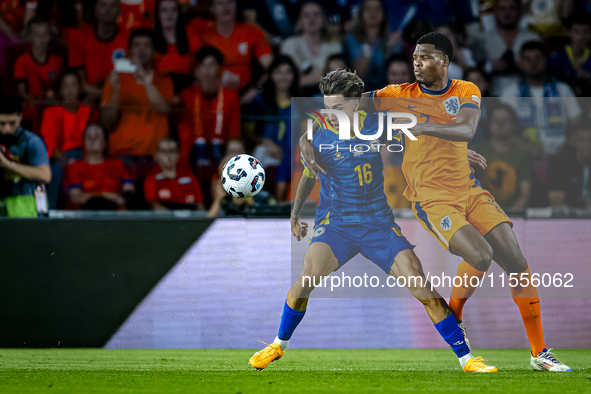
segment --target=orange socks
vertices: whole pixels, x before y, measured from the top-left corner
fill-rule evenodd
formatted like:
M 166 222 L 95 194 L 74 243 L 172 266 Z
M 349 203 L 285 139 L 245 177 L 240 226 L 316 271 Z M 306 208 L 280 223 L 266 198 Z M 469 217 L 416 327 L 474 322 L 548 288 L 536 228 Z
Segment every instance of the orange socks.
M 537 289 L 531 285 L 531 273 L 529 268 L 523 272 L 528 274 L 529 283 L 527 287 L 521 287 L 521 281 L 517 287 L 511 287 L 511 293 L 514 301 L 519 309 L 530 344 L 533 356 L 536 356 L 546 348 L 544 338 L 541 316 L 541 310 L 539 297 Z M 521 279 L 521 273 L 516 276 Z
M 541 310 L 539 297 L 537 289 L 531 283 L 531 273 L 529 268 L 523 272 L 528 274 L 528 286 L 522 287 L 521 282 L 515 287 L 510 287 L 511 292 L 514 302 L 518 306 L 522 319 L 530 344 L 533 356 L 536 356 L 546 348 L 543 332 L 541 317 Z M 468 279 L 466 284 L 464 279 L 461 287 L 453 287 L 449 304 L 455 316 L 457 321 L 461 321 L 463 308 L 467 300 L 474 292 L 477 286 L 471 286 L 470 278 L 475 276 L 482 279 L 486 272 L 477 270 L 463 260 L 457 269 L 457 276 L 464 278 L 465 273 Z M 519 273 L 516 278 L 521 280 L 521 273 Z M 474 279 L 472 283 L 477 283 Z
M 471 286 L 472 283 L 477 284 L 476 280 L 471 280 L 469 279 L 475 276 L 481 280 L 486 273 L 485 271 L 479 271 L 463 260 L 457 268 L 457 276 L 464 278 L 464 274 L 466 274 L 468 279 L 466 280 L 462 279 L 462 286 L 458 287 L 453 287 L 449 304 L 458 322 L 462 320 L 462 310 L 467 300 L 474 292 L 477 286 Z

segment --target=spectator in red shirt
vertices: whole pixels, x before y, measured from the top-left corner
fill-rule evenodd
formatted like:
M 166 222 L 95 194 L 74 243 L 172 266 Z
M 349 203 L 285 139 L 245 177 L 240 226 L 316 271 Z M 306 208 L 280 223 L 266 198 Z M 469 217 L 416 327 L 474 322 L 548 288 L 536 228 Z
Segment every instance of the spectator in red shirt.
M 121 29 L 125 31 L 129 31 L 140 28 L 151 29 L 154 25 L 154 17 L 156 0 L 121 0 L 121 13 L 117 21 Z
M 128 36 L 128 32 L 120 29 L 116 22 L 121 10 L 120 0 L 97 0 L 94 9 L 94 24 L 81 27 L 68 32 L 69 58 L 69 66 L 80 70 L 81 77 L 85 84 L 85 91 L 90 102 L 97 102 L 101 96 L 101 89 L 113 66 L 115 60 L 125 58 Z
M 202 25 L 202 21 L 197 19 L 191 22 L 188 31 L 191 35 L 201 35 L 201 44 L 213 46 L 217 48 L 223 53 L 225 61 L 225 68 L 222 80 L 223 85 L 235 90 L 240 90 L 242 95 L 252 85 L 252 71 L 251 62 L 254 57 L 265 70 L 272 61 L 271 51 L 262 31 L 258 27 L 236 21 L 236 11 L 237 5 L 236 0 L 212 0 L 211 11 L 215 18 L 216 22 L 214 27 L 205 29 L 195 28 Z M 243 101 L 248 102 L 257 94 L 253 89 L 244 96 Z M 191 48 L 195 51 L 199 48 Z
M 191 73 L 191 57 L 189 54 L 189 46 L 187 34 L 183 23 L 179 19 L 181 12 L 180 6 L 176 0 L 160 0 L 157 5 L 157 9 L 154 32 L 154 45 L 157 53 L 155 68 L 161 73 L 172 77 L 175 89 L 175 94 L 177 94 L 185 88 L 192 82 Z
M 51 160 L 52 180 L 48 188 L 49 207 L 56 210 L 62 186 L 62 175 L 63 169 L 67 164 L 83 159 L 84 131 L 88 124 L 99 121 L 99 111 L 83 103 L 83 86 L 78 73 L 69 71 L 63 75 L 59 84 L 59 90 L 58 97 L 61 101 L 59 105 L 52 106 L 44 110 L 41 125 L 41 135 L 46 145 L 47 151 Z
M 49 24 L 45 21 L 34 16 L 28 23 L 27 28 L 29 32 L 31 43 L 31 49 L 19 57 L 16 62 L 14 72 L 14 76 L 18 83 L 18 91 L 24 102 L 29 102 L 23 109 L 23 120 L 33 122 L 33 131 L 38 133 L 38 126 L 35 121 L 37 118 L 36 110 L 42 111 L 42 107 L 37 108 L 31 103 L 36 100 L 40 100 L 51 99 L 55 97 L 55 90 L 57 81 L 63 71 L 63 61 L 62 57 L 56 54 L 52 53 L 49 46 L 51 39 L 49 28 Z
M 135 73 L 117 73 L 114 69 L 104 89 L 101 112 L 101 120 L 106 128 L 114 130 L 110 136 L 110 153 L 121 157 L 128 167 L 132 165 L 151 161 L 158 148 L 158 141 L 169 135 L 168 113 L 173 97 L 173 86 L 170 78 L 161 76 L 153 67 L 155 53 L 153 45 L 153 30 L 139 29 L 131 33 L 129 41 L 129 57 L 131 62 L 136 68 Z
M 155 161 L 159 164 L 159 168 L 152 172 L 145 181 L 144 186 L 144 193 L 146 201 L 150 204 L 151 208 L 156 210 L 169 209 L 181 209 L 204 210 L 204 205 L 201 190 L 199 184 L 193 175 L 189 167 L 185 166 L 179 165 L 179 154 L 178 143 L 174 140 L 167 138 L 159 141 L 159 149 L 155 156 Z
M 15 42 L 18 42 L 18 36 L 21 32 L 23 28 L 34 15 L 37 7 L 37 0 L 0 0 L 0 32 L 4 33 L 9 39 Z
M 181 150 L 181 160 L 185 162 L 190 159 L 193 150 L 195 154 L 191 161 L 198 166 L 217 166 L 220 160 L 224 145 L 229 139 L 240 135 L 240 104 L 237 92 L 222 86 L 221 81 L 222 68 L 224 64 L 224 56 L 215 48 L 207 46 L 200 49 L 195 56 L 197 61 L 194 73 L 196 79 L 194 84 L 182 91 L 180 95 L 180 104 L 185 111 L 180 120 L 178 128 Z
M 105 157 L 107 146 L 105 132 L 99 124 L 91 124 L 86 128 L 84 136 L 84 160 L 77 161 L 67 166 L 67 174 L 69 194 L 71 202 L 83 209 L 93 210 L 106 209 L 115 210 L 124 208 L 127 200 L 134 191 L 134 184 L 122 161 L 118 159 L 110 159 Z

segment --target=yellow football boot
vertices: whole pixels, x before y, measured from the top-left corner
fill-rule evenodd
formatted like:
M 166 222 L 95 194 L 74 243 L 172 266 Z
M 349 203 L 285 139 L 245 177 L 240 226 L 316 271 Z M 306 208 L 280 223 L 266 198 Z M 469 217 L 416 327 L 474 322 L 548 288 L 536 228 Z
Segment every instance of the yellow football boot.
M 483 373 L 494 372 L 498 372 L 497 368 L 493 366 L 488 366 L 482 362 L 485 361 L 482 357 L 474 357 L 469 360 L 463 368 L 465 372 L 478 372 Z
M 253 354 L 249 360 L 249 365 L 250 365 L 257 370 L 262 370 L 268 366 L 272 362 L 279 359 L 284 355 L 285 351 L 282 350 L 279 344 L 276 343 L 268 344 L 262 341 L 259 341 L 267 345 L 265 348 Z

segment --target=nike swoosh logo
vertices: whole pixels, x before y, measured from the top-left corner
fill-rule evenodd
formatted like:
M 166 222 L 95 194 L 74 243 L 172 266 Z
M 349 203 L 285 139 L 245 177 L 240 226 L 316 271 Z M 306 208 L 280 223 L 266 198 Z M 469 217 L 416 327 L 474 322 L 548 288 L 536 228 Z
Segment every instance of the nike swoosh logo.
M 409 109 L 414 109 L 419 107 L 420 106 L 415 106 L 411 107 L 409 104 L 407 107 Z
M 539 303 L 539 301 L 535 301 L 537 302 L 530 302 L 531 306 L 532 305 L 536 303 Z

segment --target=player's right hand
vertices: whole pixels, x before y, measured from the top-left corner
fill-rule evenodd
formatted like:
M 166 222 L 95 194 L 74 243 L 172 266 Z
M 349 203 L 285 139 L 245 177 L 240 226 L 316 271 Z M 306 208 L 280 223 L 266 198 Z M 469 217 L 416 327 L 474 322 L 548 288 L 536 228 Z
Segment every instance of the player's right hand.
M 293 217 L 290 219 L 291 225 L 292 235 L 296 237 L 298 241 L 299 241 L 307 235 L 308 225 L 306 222 L 302 222 L 298 219 Z
M 470 165 L 477 165 L 481 167 L 482 169 L 486 169 L 487 165 L 487 161 L 483 156 L 472 150 L 468 149 L 467 152 L 468 160 Z
M 300 140 L 300 145 L 302 156 L 306 164 L 308 169 L 312 172 L 316 179 L 320 179 L 319 178 L 318 174 L 319 172 L 326 176 L 326 171 L 317 164 L 315 160 L 315 151 L 313 146 L 310 141 L 303 136 Z

